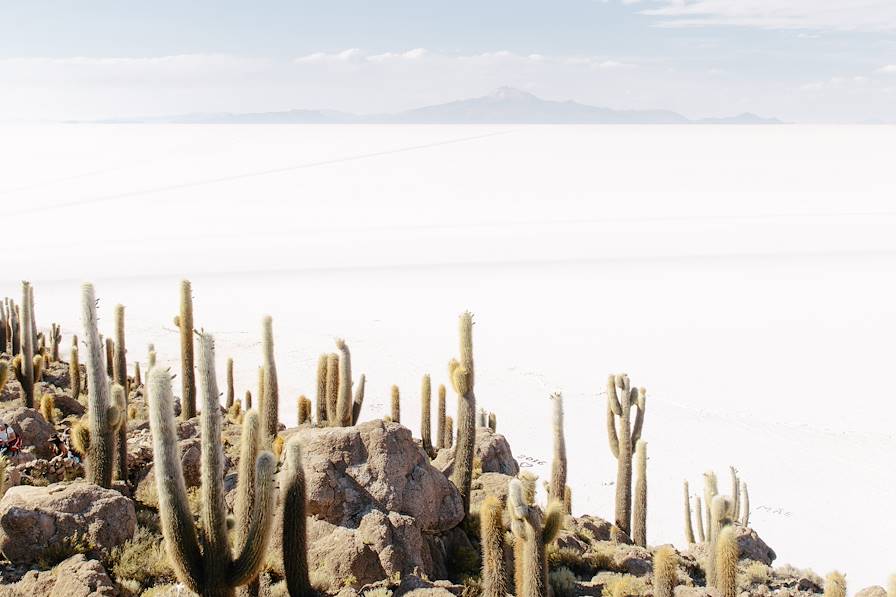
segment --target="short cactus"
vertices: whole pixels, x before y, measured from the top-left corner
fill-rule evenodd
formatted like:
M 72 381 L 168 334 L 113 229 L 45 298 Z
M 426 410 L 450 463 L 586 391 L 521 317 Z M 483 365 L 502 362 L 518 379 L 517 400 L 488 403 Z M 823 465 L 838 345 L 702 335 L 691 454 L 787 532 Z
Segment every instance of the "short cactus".
M 702 501 L 699 496 L 695 496 L 695 514 L 697 538 L 700 543 L 704 543 L 706 541 L 706 537 L 704 528 L 702 508 Z
M 173 397 L 168 372 L 154 367 L 148 375 L 148 395 L 161 524 L 169 558 L 178 578 L 190 590 L 203 597 L 233 597 L 237 586 L 245 584 L 255 578 L 264 562 L 271 533 L 274 503 L 273 496 L 273 476 L 277 464 L 271 452 L 261 452 L 255 461 L 255 480 L 251 511 L 246 522 L 248 530 L 236 543 L 237 555 L 232 554 L 227 531 L 227 517 L 223 487 L 224 459 L 220 440 L 221 418 L 214 364 L 214 342 L 212 336 L 202 333 L 199 337 L 199 366 L 202 406 L 200 421 L 201 435 L 201 509 L 198 533 L 190 512 L 180 459 L 173 410 Z
M 140 362 L 135 360 L 134 367 L 134 384 L 135 388 L 139 388 L 142 384 L 142 380 Z
M 829 573 L 825 579 L 823 597 L 846 597 L 847 585 L 845 575 L 837 571 Z
M 297 424 L 300 425 L 311 423 L 311 402 L 303 394 L 298 398 L 297 405 L 298 409 L 297 416 Z
M 56 421 L 55 410 L 55 400 L 53 394 L 44 394 L 41 399 L 40 404 L 40 411 L 45 420 L 51 424 L 55 425 Z
M 553 454 L 551 478 L 549 489 L 549 500 L 563 502 L 567 484 L 567 471 L 568 467 L 564 431 L 563 396 L 558 392 L 551 396 L 553 415 Z
M 495 496 L 488 496 L 483 502 L 480 508 L 480 532 L 482 551 L 482 597 L 507 597 L 507 582 L 504 558 L 504 540 L 505 532 L 502 518 L 503 507 L 499 499 Z
M 10 364 L 6 359 L 0 359 L 0 391 L 1 393 L 9 378 Z
M 497 427 L 496 414 L 491 411 L 488 416 L 488 428 L 493 432 L 497 432 Z
M 318 425 L 323 427 L 328 421 L 327 398 L 327 372 L 328 354 L 320 354 L 318 361 L 317 371 L 316 408 L 316 414 Z
M 391 398 L 390 402 L 391 406 L 391 411 L 390 418 L 392 422 L 400 424 L 400 414 L 401 410 L 400 401 L 400 392 L 397 385 L 391 385 Z
M 326 419 L 329 426 L 336 426 L 338 423 L 338 415 L 337 411 L 338 403 L 338 387 L 339 383 L 338 368 L 338 355 L 334 353 L 327 354 L 326 397 L 327 415 Z
M 351 393 L 352 389 L 351 355 L 349 348 L 343 339 L 337 339 L 336 344 L 339 356 L 338 367 L 337 401 L 336 408 L 336 417 L 335 426 L 347 427 L 352 425 L 352 418 L 353 406 Z
M 283 509 L 283 533 L 282 538 L 284 571 L 289 595 L 296 597 L 306 597 L 314 594 L 309 578 L 306 521 L 306 488 L 305 477 L 301 459 L 301 448 L 298 440 L 292 440 L 286 446 L 286 463 L 281 474 L 281 502 Z
M 352 408 L 352 426 L 358 423 L 364 400 L 366 384 L 366 377 L 364 373 L 360 377 L 354 392 Z
M 733 510 L 733 503 L 731 499 L 726 496 L 717 495 L 713 497 L 710 509 L 711 515 L 711 521 L 709 530 L 709 548 L 706 560 L 706 576 L 707 584 L 718 588 L 717 563 L 718 540 L 722 529 L 731 524 L 731 513 Z
M 59 325 L 53 322 L 50 329 L 51 353 L 51 357 L 54 362 L 58 362 L 60 359 L 60 353 L 59 348 L 62 338 L 61 330 Z
M 234 377 L 233 369 L 234 363 L 232 358 L 228 358 L 226 362 L 226 397 L 225 406 L 228 410 L 233 406 L 235 398 Z
M 749 527 L 750 521 L 750 504 L 748 487 L 746 481 L 741 481 L 740 486 L 740 522 L 742 526 Z
M 676 551 L 670 546 L 662 546 L 655 551 L 653 563 L 653 597 L 673 597 L 675 587 L 677 584 L 677 574 L 679 557 Z
M 637 478 L 635 489 L 635 494 L 633 518 L 632 538 L 637 546 L 646 547 L 647 543 L 647 443 L 640 439 L 637 443 L 635 457 L 636 458 Z
M 626 534 L 631 534 L 632 455 L 634 446 L 640 438 L 644 420 L 646 396 L 645 389 L 632 388 L 628 376 L 622 374 L 610 376 L 607 383 L 607 427 L 610 449 L 617 462 L 615 509 L 616 526 Z M 631 410 L 634 406 L 636 413 L 634 421 L 631 420 Z

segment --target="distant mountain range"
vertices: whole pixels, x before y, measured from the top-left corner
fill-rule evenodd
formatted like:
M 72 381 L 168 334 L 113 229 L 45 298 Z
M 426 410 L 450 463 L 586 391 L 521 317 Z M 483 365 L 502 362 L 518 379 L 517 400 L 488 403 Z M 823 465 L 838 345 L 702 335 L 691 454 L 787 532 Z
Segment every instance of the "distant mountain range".
M 591 106 L 572 101 L 554 101 L 542 99 L 530 93 L 509 87 L 503 87 L 486 96 L 422 107 L 391 114 L 360 115 L 328 110 L 293 110 L 277 112 L 244 113 L 191 114 L 162 117 L 120 119 L 100 121 L 112 123 L 178 123 L 201 124 L 207 123 L 228 124 L 366 124 L 377 123 L 400 124 L 784 124 L 776 118 L 764 118 L 748 113 L 722 118 L 690 119 L 673 111 L 661 110 L 620 110 Z

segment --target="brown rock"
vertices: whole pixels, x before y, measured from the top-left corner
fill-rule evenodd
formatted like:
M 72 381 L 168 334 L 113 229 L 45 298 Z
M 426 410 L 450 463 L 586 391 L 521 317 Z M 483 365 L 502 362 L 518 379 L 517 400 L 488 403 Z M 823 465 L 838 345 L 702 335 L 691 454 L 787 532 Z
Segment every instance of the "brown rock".
M 500 473 L 488 472 L 490 473 L 484 473 L 472 481 L 471 488 L 471 511 L 477 511 L 486 497 L 493 496 L 497 497 L 502 503 L 506 503 L 509 483 L 514 477 Z
M 111 549 L 132 537 L 136 526 L 136 518 L 133 502 L 115 490 L 102 488 L 85 482 L 76 482 L 71 484 L 59 483 L 44 487 L 22 486 L 10 488 L 0 501 L 0 551 L 13 563 L 26 563 L 35 561 L 45 549 L 65 542 L 81 535 L 85 541 L 99 549 Z
M 888 597 L 887 592 L 883 587 L 879 586 L 872 586 L 864 589 L 856 593 L 855 597 Z
M 482 473 L 495 472 L 515 477 L 519 472 L 519 466 L 512 454 L 511 448 L 505 437 L 492 431 L 487 427 L 477 427 L 474 459 L 479 459 Z M 438 456 L 432 461 L 434 466 L 449 476 L 453 468 L 454 449 L 444 449 L 439 451 Z
M 0 597 L 106 597 L 116 597 L 118 592 L 102 565 L 97 561 L 88 559 L 81 553 L 63 561 L 52 570 L 41 572 L 31 570 L 16 584 L 0 589 Z
M 12 426 L 17 435 L 21 437 L 23 450 L 33 451 L 34 455 L 43 459 L 49 459 L 54 456 L 48 442 L 49 438 L 55 433 L 55 428 L 45 420 L 38 410 L 21 407 L 17 407 L 1 412 L 0 420 Z

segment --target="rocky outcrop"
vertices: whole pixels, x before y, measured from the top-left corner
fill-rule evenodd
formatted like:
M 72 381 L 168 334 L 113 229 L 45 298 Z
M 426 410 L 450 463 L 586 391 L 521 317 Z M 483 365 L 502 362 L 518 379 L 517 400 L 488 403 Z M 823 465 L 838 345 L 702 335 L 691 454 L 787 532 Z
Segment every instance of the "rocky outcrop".
M 471 486 L 471 511 L 477 511 L 486 497 L 493 496 L 497 497 L 502 503 L 506 503 L 509 483 L 513 478 L 512 476 L 499 473 L 489 472 L 491 473 L 484 473 L 473 479 Z
M 459 492 L 442 473 L 432 466 L 408 429 L 398 424 L 375 420 L 352 427 L 315 429 L 305 428 L 287 433 L 302 443 L 307 496 L 309 560 L 318 563 L 315 575 L 324 584 L 350 578 L 350 584 L 356 588 L 395 575 L 417 574 L 431 576 L 434 571 L 431 543 L 427 538 L 453 528 L 462 521 L 464 514 Z M 279 537 L 275 535 L 272 551 L 279 554 Z M 329 590 L 336 591 L 341 587 L 336 583 Z
M 116 597 L 119 593 L 103 567 L 98 561 L 88 559 L 81 553 L 63 561 L 51 570 L 42 572 L 31 570 L 17 583 L 6 587 L 0 587 L 0 597 Z
M 71 481 L 84 476 L 84 468 L 80 462 L 60 456 L 56 456 L 49 460 L 37 459 L 25 462 L 14 467 L 17 474 L 17 481 L 10 484 L 43 485 L 64 481 Z
M 191 437 L 178 442 L 181 453 L 181 464 L 184 478 L 187 488 L 199 487 L 201 483 L 201 440 L 197 437 Z M 149 466 L 148 471 L 139 482 L 136 495 L 145 503 L 152 505 L 158 504 L 156 481 L 153 467 Z M 225 468 L 229 468 L 231 464 L 225 458 Z M 129 448 L 129 463 L 132 462 L 130 456 L 133 450 Z
M 44 487 L 22 486 L 10 488 L 0 501 L 0 552 L 13 563 L 27 563 L 35 561 L 49 548 L 80 540 L 97 549 L 111 549 L 131 538 L 135 530 L 136 518 L 133 502 L 116 491 L 83 482 L 61 483 Z
M 505 437 L 492 431 L 487 427 L 477 427 L 474 454 L 474 460 L 478 460 L 483 474 L 490 472 L 513 476 L 519 473 L 519 466 L 512 454 L 510 446 Z M 454 454 L 454 449 L 442 449 L 433 461 L 433 465 L 448 476 L 452 473 Z
M 877 586 L 872 586 L 861 590 L 855 594 L 855 597 L 888 597 L 887 592 L 883 587 Z

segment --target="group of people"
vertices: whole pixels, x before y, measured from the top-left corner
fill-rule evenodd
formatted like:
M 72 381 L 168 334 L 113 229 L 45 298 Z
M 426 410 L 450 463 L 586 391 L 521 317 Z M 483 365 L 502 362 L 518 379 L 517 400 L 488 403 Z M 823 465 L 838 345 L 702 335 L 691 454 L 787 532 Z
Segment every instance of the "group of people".
M 13 427 L 0 420 L 0 457 L 2 457 L 14 459 L 22 449 L 22 439 L 15 431 Z M 68 430 L 61 433 L 55 433 L 49 438 L 48 443 L 54 456 L 61 456 L 64 458 L 80 461 L 82 456 L 70 445 L 71 442 Z

